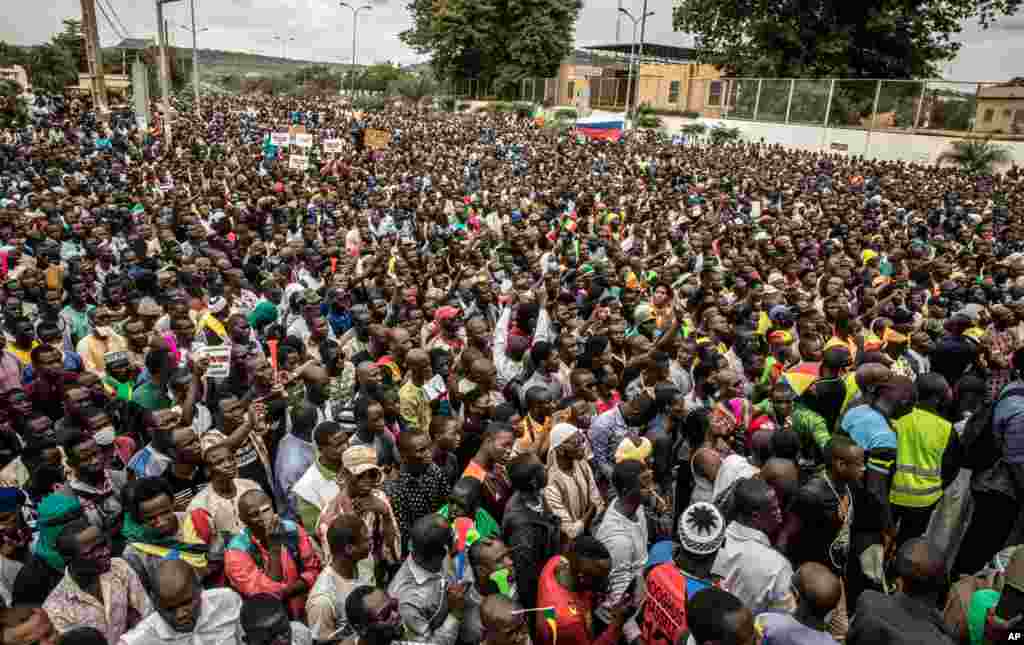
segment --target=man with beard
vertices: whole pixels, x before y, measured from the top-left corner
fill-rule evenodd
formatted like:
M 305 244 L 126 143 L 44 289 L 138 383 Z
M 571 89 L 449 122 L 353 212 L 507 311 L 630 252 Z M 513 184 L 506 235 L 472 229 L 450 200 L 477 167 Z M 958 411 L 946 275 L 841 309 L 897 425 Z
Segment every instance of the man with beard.
M 604 507 L 603 499 L 599 492 L 589 463 L 585 459 L 586 436 L 576 427 L 566 423 L 559 423 L 552 430 L 547 472 L 548 483 L 543 492 L 544 499 L 551 510 L 561 521 L 561 530 L 570 541 L 585 531 Z
M 241 643 L 240 615 L 242 606 L 242 598 L 234 591 L 227 588 L 203 589 L 195 572 L 187 563 L 181 560 L 165 560 L 160 562 L 154 581 L 156 594 L 154 601 L 156 611 L 147 617 L 118 641 L 118 645 L 154 645 L 158 644 L 177 645 L 232 645 Z
M 64 438 L 63 443 L 67 464 L 71 467 L 72 475 L 68 483 L 68 492 L 78 498 L 89 522 L 106 533 L 108 537 L 119 539 L 122 506 L 120 500 L 121 491 L 128 478 L 124 471 L 111 471 L 103 467 L 100 450 L 94 438 L 82 431 L 73 430 Z M 117 544 L 118 548 L 124 544 Z
M 287 605 L 289 615 L 296 620 L 304 620 L 307 595 L 322 570 L 320 560 L 305 529 L 296 523 L 280 518 L 273 508 L 270 497 L 259 490 L 245 492 L 238 501 L 238 515 L 244 526 L 243 530 L 232 538 L 225 554 L 225 572 L 230 583 L 245 599 L 261 594 L 269 594 Z
M 481 606 L 490 596 L 499 595 L 515 600 L 518 596 L 512 550 L 499 539 L 483 537 L 473 543 L 468 550 L 468 558 L 474 577 L 472 584 L 467 588 L 465 595 L 465 606 L 460 627 L 459 642 L 468 645 L 474 645 L 481 642 L 485 631 L 481 621 Z
M 603 602 L 595 611 L 596 616 L 606 623 L 610 622 L 613 609 L 622 601 L 629 601 L 624 597 L 635 579 L 640 589 L 644 587 L 643 568 L 647 556 L 648 530 L 646 507 L 653 506 L 655 498 L 655 488 L 653 474 L 644 462 L 630 459 L 617 463 L 613 471 L 612 484 L 618 495 L 610 505 L 594 535 L 609 551 L 611 558 L 611 570 L 609 578 L 609 591 Z
M 93 627 L 101 631 L 110 643 L 115 643 L 138 622 L 138 618 L 148 615 L 151 610 L 150 600 L 137 575 L 124 559 L 112 557 L 110 538 L 104 531 L 91 524 L 84 517 L 68 523 L 59 533 L 56 543 L 57 551 L 68 564 L 65 576 L 50 594 L 43 605 L 58 632 L 62 633 L 79 626 Z
M 402 617 L 399 610 L 399 602 L 384 590 L 367 585 L 355 588 L 345 600 L 345 613 L 349 623 L 357 634 L 351 645 L 389 645 L 400 638 L 403 633 Z
M 438 514 L 428 514 L 416 520 L 410 531 L 410 554 L 397 573 L 388 588 L 388 593 L 398 599 L 398 608 L 405 626 L 413 639 L 443 645 L 454 645 L 459 637 L 460 617 L 466 605 L 466 583 L 448 582 L 443 569 L 452 543 L 452 530 L 448 522 Z
M 403 551 L 407 551 L 412 527 L 417 520 L 433 512 L 444 504 L 448 496 L 450 488 L 444 473 L 432 460 L 432 446 L 429 433 L 408 431 L 399 435 L 398 450 L 401 467 L 398 477 L 384 484 L 384 491 L 388 497 L 397 519 L 402 542 Z
M 132 567 L 149 593 L 156 599 L 160 591 L 158 584 L 158 568 L 162 561 L 176 559 L 188 564 L 200 578 L 213 573 L 209 557 L 209 549 L 203 536 L 210 537 L 210 517 L 204 510 L 196 510 L 180 517 L 174 511 L 173 490 L 164 478 L 143 478 L 129 482 L 124 492 L 125 511 L 122 534 L 127 543 L 122 556 Z

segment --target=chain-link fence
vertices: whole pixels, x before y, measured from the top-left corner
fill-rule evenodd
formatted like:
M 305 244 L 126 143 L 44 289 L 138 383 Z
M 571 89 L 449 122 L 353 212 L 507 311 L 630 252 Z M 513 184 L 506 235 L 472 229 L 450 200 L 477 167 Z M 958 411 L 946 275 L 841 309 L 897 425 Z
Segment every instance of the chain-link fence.
M 620 111 L 629 106 L 646 105 L 662 113 L 839 128 L 877 130 L 973 131 L 1001 135 L 1024 135 L 1024 87 L 974 82 L 858 79 L 705 78 L 681 76 L 672 78 L 643 74 L 630 78 L 623 70 L 612 76 L 577 78 L 529 78 L 501 87 L 480 79 L 462 79 L 446 84 L 451 94 L 462 100 L 528 101 L 549 106 L 573 105 L 588 92 L 592 109 Z

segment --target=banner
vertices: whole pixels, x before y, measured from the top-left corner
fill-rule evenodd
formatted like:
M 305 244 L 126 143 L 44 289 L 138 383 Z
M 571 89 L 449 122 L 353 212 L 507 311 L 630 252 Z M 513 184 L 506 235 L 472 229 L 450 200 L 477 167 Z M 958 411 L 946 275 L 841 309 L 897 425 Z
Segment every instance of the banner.
M 343 149 L 343 140 L 339 139 L 324 139 L 322 143 L 323 151 L 327 153 L 340 153 Z
M 303 155 L 294 154 L 289 156 L 289 169 L 301 170 L 305 170 L 307 167 L 307 157 Z
M 270 134 L 271 140 L 271 144 L 281 147 L 289 145 L 290 139 L 290 134 L 287 132 L 275 132 Z
M 310 148 L 313 146 L 313 134 L 297 133 L 292 135 L 291 140 L 291 144 L 297 147 Z
M 216 346 L 214 347 L 208 347 L 203 350 L 202 355 L 209 359 L 209 364 L 206 373 L 206 378 L 227 378 L 230 374 L 230 362 L 231 350 L 230 346 Z
M 375 129 L 367 129 L 365 132 L 365 145 L 370 148 L 377 150 L 385 148 L 389 144 L 391 136 L 389 132 Z

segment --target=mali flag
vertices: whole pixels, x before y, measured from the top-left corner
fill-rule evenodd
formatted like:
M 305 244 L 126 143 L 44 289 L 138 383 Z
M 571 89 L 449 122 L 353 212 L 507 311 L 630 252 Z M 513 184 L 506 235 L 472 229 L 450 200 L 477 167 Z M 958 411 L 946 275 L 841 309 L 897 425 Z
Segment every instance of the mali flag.
M 544 617 L 551 631 L 552 637 L 551 641 L 553 645 L 557 645 L 557 622 L 556 611 L 554 607 L 549 607 L 544 610 Z

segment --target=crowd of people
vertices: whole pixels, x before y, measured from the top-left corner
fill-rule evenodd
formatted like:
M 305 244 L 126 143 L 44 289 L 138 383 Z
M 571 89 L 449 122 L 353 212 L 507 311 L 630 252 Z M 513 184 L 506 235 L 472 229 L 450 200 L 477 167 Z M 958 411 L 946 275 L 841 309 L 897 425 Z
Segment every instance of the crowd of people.
M 946 168 L 791 150 L 765 144 L 677 145 L 645 132 L 631 132 L 618 142 L 592 142 L 510 114 L 453 114 L 398 107 L 362 114 L 334 99 L 205 96 L 202 114 L 180 102 L 171 141 L 124 118 L 100 118 L 79 102 L 58 102 L 29 127 L 0 133 L 0 307 L 6 342 L 0 360 L 0 642 L 6 645 L 304 644 L 388 645 L 402 641 L 455 645 L 747 645 L 995 643 L 1017 633 L 1024 603 L 1024 222 L 1017 199 L 1024 191 L 1017 168 L 984 177 Z M 297 167 L 270 133 L 290 130 L 314 135 L 308 168 Z M 386 131 L 389 141 L 367 145 L 370 129 Z M 342 139 L 341 153 L 321 150 L 329 139 Z

